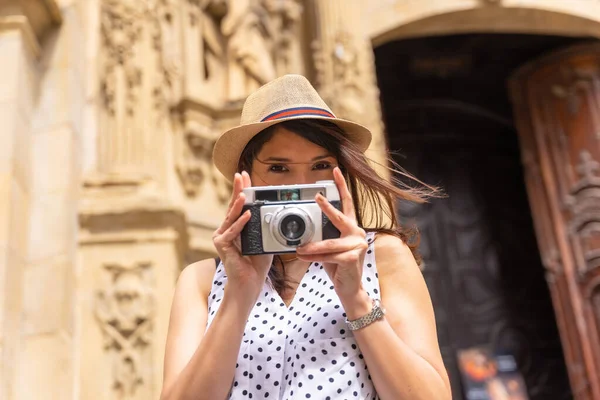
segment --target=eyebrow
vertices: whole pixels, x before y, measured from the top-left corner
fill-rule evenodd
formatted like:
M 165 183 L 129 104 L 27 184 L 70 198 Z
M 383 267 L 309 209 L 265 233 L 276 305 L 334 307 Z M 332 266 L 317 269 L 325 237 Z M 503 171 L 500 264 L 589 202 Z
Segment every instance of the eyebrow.
M 262 161 L 265 162 L 291 162 L 291 159 L 287 158 L 275 157 L 269 157 Z M 330 154 L 327 154 L 323 155 L 317 156 L 310 160 L 312 162 L 320 160 L 331 157 L 333 157 L 334 156 Z

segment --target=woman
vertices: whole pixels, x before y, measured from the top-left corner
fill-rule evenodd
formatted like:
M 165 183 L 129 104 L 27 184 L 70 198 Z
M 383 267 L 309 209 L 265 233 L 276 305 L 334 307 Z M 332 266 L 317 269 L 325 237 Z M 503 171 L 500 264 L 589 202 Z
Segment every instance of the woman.
M 233 194 L 226 218 L 212 237 L 221 261 L 205 260 L 188 266 L 179 277 L 173 303 L 167 342 L 162 399 L 203 399 L 248 398 L 293 399 L 297 398 L 338 399 L 352 398 L 367 399 L 442 400 L 451 398 L 449 383 L 439 349 L 431 300 L 408 238 L 395 222 L 394 205 L 396 198 L 422 202 L 425 193 L 410 189 L 402 190 L 377 175 L 363 156 L 371 138 L 370 132 L 360 125 L 336 118 L 304 77 L 289 75 L 270 82 L 249 97 L 244 106 L 241 125 L 223 134 L 215 146 L 213 157 L 216 167 L 227 177 L 233 177 Z M 297 248 L 296 254 L 241 256 L 238 244 L 240 232 L 251 216 L 249 212 L 241 213 L 245 198 L 242 189 L 252 186 L 313 183 L 320 180 L 335 180 L 343 207 L 338 211 L 324 197 L 317 195 L 316 202 L 341 233 L 340 238 L 306 244 Z M 369 225 L 364 221 L 369 208 L 372 216 Z M 386 211 L 392 218 L 389 227 L 385 225 Z M 384 317 L 381 304 L 387 309 Z

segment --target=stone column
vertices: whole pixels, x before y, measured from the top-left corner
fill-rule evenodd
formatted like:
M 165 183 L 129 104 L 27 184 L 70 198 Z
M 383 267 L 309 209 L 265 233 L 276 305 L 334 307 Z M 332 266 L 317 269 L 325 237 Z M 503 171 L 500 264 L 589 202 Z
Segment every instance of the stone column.
M 183 256 L 188 243 L 186 218 L 177 202 L 172 173 L 172 136 L 170 112 L 178 100 L 178 63 L 172 59 L 177 56 L 180 31 L 176 31 L 182 4 L 174 1 L 130 2 L 119 0 L 86 0 L 91 18 L 87 22 L 87 32 L 90 46 L 87 103 L 89 119 L 85 131 L 89 152 L 85 154 L 83 184 L 78 211 L 78 255 L 80 267 L 77 283 L 78 294 L 75 315 L 79 334 L 75 343 L 78 398 L 114 400 L 156 399 L 160 396 L 164 351 L 171 302 L 176 279 L 185 263 Z
M 37 65 L 41 51 L 41 40 L 53 26 L 60 23 L 61 17 L 54 0 L 28 0 L 24 1 L 8 0 L 0 3 L 0 74 L 2 81 L 0 88 L 0 125 L 2 129 L 0 136 L 0 398 L 9 400 L 19 398 L 20 388 L 19 372 L 25 367 L 21 359 L 22 352 L 26 350 L 23 342 L 24 284 L 28 259 L 29 217 L 32 200 L 32 173 L 31 168 L 32 122 L 38 82 Z
M 600 399 L 600 272 L 600 45 L 595 44 L 572 47 L 535 61 L 518 71 L 511 83 L 515 114 L 519 131 L 526 182 L 540 250 L 553 300 L 574 396 L 577 400 Z
M 313 43 L 317 86 L 320 93 L 333 110 L 337 117 L 351 120 L 362 124 L 369 128 L 373 134 L 373 141 L 367 154 L 373 161 L 387 166 L 385 159 L 386 142 L 380 104 L 379 92 L 376 80 L 373 49 L 365 32 L 361 30 L 363 26 L 361 19 L 361 2 L 356 0 L 314 0 L 316 19 L 316 37 Z M 386 168 L 376 167 L 382 173 L 388 177 Z

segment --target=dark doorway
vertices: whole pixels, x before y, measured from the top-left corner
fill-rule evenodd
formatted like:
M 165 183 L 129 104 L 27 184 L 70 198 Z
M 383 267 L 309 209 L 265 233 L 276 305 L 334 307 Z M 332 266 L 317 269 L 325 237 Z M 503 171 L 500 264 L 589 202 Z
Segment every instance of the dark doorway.
M 399 152 L 394 158 L 401 166 L 427 183 L 441 186 L 450 197 L 421 206 L 398 205 L 405 224 L 417 224 L 422 236 L 421 249 L 425 263 L 424 273 L 435 306 L 439 339 L 445 362 L 451 376 L 454 399 L 464 398 L 456 356 L 458 349 L 484 345 L 513 354 L 525 379 L 530 398 L 536 400 L 568 399 L 572 398 L 554 313 L 534 233 L 521 166 L 518 140 L 506 87 L 506 80 L 516 68 L 548 51 L 572 44 L 580 39 L 544 36 L 509 35 L 459 35 L 405 40 L 390 43 L 375 49 L 377 73 L 390 151 Z

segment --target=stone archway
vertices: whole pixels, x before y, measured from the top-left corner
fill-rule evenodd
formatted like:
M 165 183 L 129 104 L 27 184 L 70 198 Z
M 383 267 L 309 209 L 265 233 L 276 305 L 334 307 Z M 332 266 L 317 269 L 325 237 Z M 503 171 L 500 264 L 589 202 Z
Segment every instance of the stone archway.
M 398 39 L 423 36 L 433 36 L 466 33 L 502 33 L 550 35 L 584 37 L 600 37 L 600 4 L 582 0 L 565 2 L 548 6 L 539 1 L 533 0 L 520 1 L 518 7 L 511 7 L 508 1 L 496 0 L 485 0 L 473 1 L 473 5 L 465 7 L 464 1 L 452 0 L 443 2 L 388 2 L 384 5 L 375 6 L 365 4 L 365 12 L 362 17 L 365 29 L 374 46 Z

